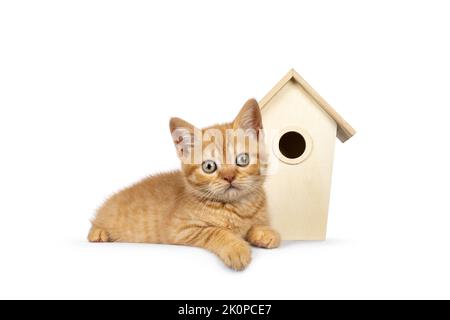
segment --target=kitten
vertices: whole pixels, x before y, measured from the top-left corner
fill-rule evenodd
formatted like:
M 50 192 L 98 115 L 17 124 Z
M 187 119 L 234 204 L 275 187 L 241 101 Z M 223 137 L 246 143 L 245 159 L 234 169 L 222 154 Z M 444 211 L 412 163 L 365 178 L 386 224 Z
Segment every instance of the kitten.
M 262 125 L 260 109 L 256 100 L 251 99 L 244 105 L 234 122 L 199 130 L 184 120 L 171 118 L 170 127 L 181 164 L 181 171 L 162 174 L 150 177 L 137 184 L 114 195 L 98 210 L 87 239 L 92 242 L 122 242 L 175 244 L 202 247 L 214 253 L 229 267 L 236 270 L 243 270 L 251 262 L 251 252 L 250 245 L 263 248 L 277 248 L 280 243 L 280 235 L 270 227 L 267 214 L 266 197 L 263 188 L 264 177 L 262 173 L 263 163 L 262 141 L 258 142 Z M 231 133 L 233 137 L 221 146 L 216 139 L 207 147 L 196 138 L 196 132 L 206 135 L 212 131 L 225 137 Z M 200 146 L 200 161 L 192 161 L 195 151 Z M 235 138 L 243 130 L 249 133 L 244 140 Z M 258 151 L 250 150 L 252 143 L 258 147 Z M 183 133 L 175 138 L 176 131 Z M 226 163 L 226 157 L 233 160 Z

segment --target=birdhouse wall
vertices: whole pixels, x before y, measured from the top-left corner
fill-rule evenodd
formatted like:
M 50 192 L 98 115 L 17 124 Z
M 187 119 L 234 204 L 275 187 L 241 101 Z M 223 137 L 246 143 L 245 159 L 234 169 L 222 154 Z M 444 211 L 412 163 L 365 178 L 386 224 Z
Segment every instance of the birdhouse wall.
M 267 147 L 270 156 L 271 172 L 266 181 L 266 190 L 268 198 L 269 213 L 274 227 L 281 233 L 283 240 L 324 240 L 326 236 L 327 223 L 333 160 L 337 129 L 336 123 L 297 82 L 289 81 L 262 109 L 264 127 L 266 131 Z M 299 145 L 300 149 L 304 146 L 303 155 L 295 159 L 291 159 L 303 150 L 294 150 L 292 154 L 287 153 L 291 158 L 285 157 L 280 148 L 280 138 L 285 133 L 291 131 L 297 132 L 303 135 L 305 146 Z M 295 148 L 295 140 L 293 145 L 286 145 Z

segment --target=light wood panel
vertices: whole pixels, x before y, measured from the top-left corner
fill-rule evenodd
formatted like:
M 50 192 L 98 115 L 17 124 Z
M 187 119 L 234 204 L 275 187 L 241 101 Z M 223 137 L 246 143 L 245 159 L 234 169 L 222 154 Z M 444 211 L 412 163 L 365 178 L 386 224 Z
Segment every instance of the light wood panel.
M 350 124 L 338 113 L 328 104 L 326 100 L 322 97 L 309 85 L 307 81 L 302 78 L 294 69 L 291 69 L 275 86 L 260 102 L 261 109 L 265 109 L 267 107 L 268 103 L 279 91 L 282 88 L 290 81 L 294 81 L 298 83 L 303 89 L 306 93 L 310 95 L 313 100 L 336 122 L 337 126 L 337 131 L 336 136 L 341 140 L 339 141 L 344 142 L 351 138 L 356 132 Z
M 298 81 L 291 79 L 278 88 L 268 101 L 263 101 L 264 106 L 262 110 L 264 126 L 267 135 L 270 157 L 272 174 L 267 177 L 266 186 L 270 215 L 274 226 L 281 234 L 284 240 L 322 240 L 326 239 L 326 234 L 334 149 L 338 125 L 334 119 L 329 115 L 305 89 Z M 290 164 L 280 161 L 271 148 L 274 144 L 273 139 L 279 136 L 279 131 L 288 127 L 300 127 L 308 133 L 312 141 L 312 148 L 308 157 L 298 164 Z

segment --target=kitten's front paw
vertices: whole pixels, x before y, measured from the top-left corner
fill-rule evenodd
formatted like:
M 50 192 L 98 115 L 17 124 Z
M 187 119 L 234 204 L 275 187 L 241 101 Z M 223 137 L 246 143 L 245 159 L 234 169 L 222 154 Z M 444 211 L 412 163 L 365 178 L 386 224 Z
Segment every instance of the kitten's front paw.
M 279 247 L 281 242 L 281 238 L 278 232 L 267 226 L 253 226 L 249 231 L 247 235 L 247 240 L 253 245 L 257 247 L 270 249 Z
M 88 236 L 88 240 L 91 242 L 110 242 L 110 238 L 108 233 L 104 230 L 95 226 L 92 226 L 91 230 L 89 232 Z
M 219 256 L 226 265 L 231 268 L 235 270 L 240 271 L 246 268 L 250 264 L 251 260 L 251 249 L 249 245 L 244 241 L 242 241 L 226 247 L 219 253 Z

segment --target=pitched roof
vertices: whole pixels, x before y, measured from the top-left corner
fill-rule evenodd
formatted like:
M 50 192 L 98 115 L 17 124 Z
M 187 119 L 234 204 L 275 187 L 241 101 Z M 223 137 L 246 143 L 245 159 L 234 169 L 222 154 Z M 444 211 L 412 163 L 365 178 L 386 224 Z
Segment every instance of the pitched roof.
M 293 69 L 291 69 L 259 103 L 262 110 L 266 107 L 268 103 L 288 82 L 292 80 L 299 84 L 317 103 L 337 124 L 337 136 L 341 142 L 344 142 L 351 138 L 356 132 L 329 104 Z

